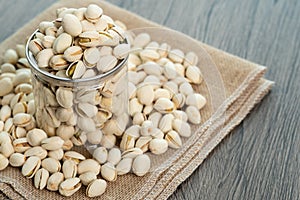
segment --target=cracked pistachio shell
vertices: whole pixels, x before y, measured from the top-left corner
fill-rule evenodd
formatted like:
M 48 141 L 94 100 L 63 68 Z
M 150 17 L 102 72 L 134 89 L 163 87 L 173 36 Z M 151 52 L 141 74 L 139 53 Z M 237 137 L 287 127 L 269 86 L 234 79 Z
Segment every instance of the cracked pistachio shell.
M 175 63 L 182 63 L 184 58 L 184 54 L 181 50 L 177 49 L 174 49 L 170 51 L 168 55 L 168 58 L 174 62 Z
M 22 168 L 22 172 L 23 176 L 27 177 L 28 178 L 32 178 L 40 167 L 41 163 L 41 162 L 40 158 L 35 156 L 32 156 L 28 158 L 25 162 Z
M 81 154 L 75 151 L 69 151 L 65 152 L 65 153 L 63 157 L 63 160 L 72 160 L 76 162 L 74 163 L 78 163 L 77 164 L 86 159 L 85 156 L 84 156 Z
M 135 158 L 132 164 L 132 170 L 135 175 L 139 176 L 143 176 L 149 172 L 150 170 L 151 165 L 151 161 L 148 155 L 142 154 L 144 155 L 140 155 Z
M 32 146 L 40 146 L 42 140 L 43 140 L 47 138 L 47 134 L 44 130 L 36 128 L 33 129 L 29 131 L 28 132 L 26 136 L 28 143 Z
M 10 156 L 9 160 L 9 164 L 14 167 L 20 167 L 24 164 L 26 160 L 26 156 L 24 154 L 20 153 L 14 153 Z
M 87 186 L 88 184 L 92 182 L 92 181 L 97 179 L 97 174 L 93 172 L 87 172 L 82 174 L 79 176 L 79 177 L 83 185 Z
M 78 61 L 76 61 L 70 64 L 66 71 L 67 78 L 68 77 L 69 77 L 73 79 L 78 79 L 82 77 L 85 73 L 86 71 L 86 67 L 82 61 L 80 60 Z
M 60 183 L 59 188 L 59 193 L 64 196 L 70 196 L 72 195 L 80 189 L 81 187 L 80 179 L 78 178 L 71 178 L 67 179 Z
M 56 150 L 62 148 L 63 144 L 64 144 L 64 140 L 57 136 L 52 136 L 54 137 L 47 138 L 41 141 L 41 145 L 44 149 L 49 150 Z
M 102 8 L 101 8 L 97 5 L 93 4 L 90 4 L 87 8 L 84 14 L 85 18 L 90 21 L 93 22 L 97 22 L 100 18 L 102 16 L 103 12 Z
M 41 164 L 43 168 L 44 168 L 52 174 L 52 173 L 59 172 L 61 168 L 61 165 L 59 161 L 53 158 L 47 158 L 41 161 L 43 162 Z
M 9 160 L 6 158 L 8 157 L 6 157 L 2 154 L 0 152 L 0 171 L 5 170 L 3 169 L 7 169 L 6 168 L 9 164 Z
M 60 106 L 64 107 L 65 108 L 71 108 L 73 105 L 73 94 L 71 90 L 61 87 L 59 87 L 56 91 L 56 99 Z
M 188 117 L 188 121 L 194 124 L 200 124 L 201 122 L 201 116 L 199 110 L 194 106 L 188 106 L 185 111 Z
M 15 139 L 13 142 L 13 146 L 16 152 L 22 153 L 31 148 L 30 144 L 28 142 L 27 138 L 17 138 L 19 139 Z
M 62 26 L 65 32 L 69 34 L 74 37 L 78 36 L 82 31 L 82 27 L 80 22 L 78 18 L 75 15 L 71 14 L 66 14 L 62 19 Z
M 63 182 L 64 178 L 64 177 L 63 173 L 59 172 L 55 172 L 57 173 L 53 173 L 48 179 L 47 184 L 47 189 L 51 191 L 57 191 L 61 182 Z
M 200 84 L 202 82 L 203 78 L 203 76 L 200 70 L 197 66 L 188 66 L 186 70 L 186 71 L 185 75 L 190 82 L 196 84 Z
M 101 175 L 105 180 L 110 181 L 115 181 L 117 178 L 117 172 L 115 166 L 111 163 L 108 162 L 103 165 L 102 164 L 101 171 Z
M 155 108 L 158 112 L 163 113 L 172 113 L 174 111 L 175 107 L 174 103 L 169 99 L 165 98 L 161 98 L 157 99 L 157 100 L 154 105 L 154 110 Z
M 39 159 L 43 159 L 47 157 L 47 150 L 46 150 L 43 148 L 39 146 L 35 146 L 37 147 L 33 147 L 25 151 L 24 156 L 28 157 L 35 156 L 41 158 Z
M 176 108 L 181 108 L 185 105 L 186 101 L 186 98 L 183 94 L 179 93 L 177 94 L 175 94 L 172 99 L 173 102 Z
M 104 56 L 100 57 L 100 58 L 97 64 L 97 69 L 101 72 L 103 73 L 108 71 L 114 68 L 116 65 L 118 61 L 117 58 L 111 55 L 108 55 Z
M 55 53 L 60 53 L 58 54 L 64 53 L 64 51 L 72 45 L 73 40 L 72 36 L 66 33 L 63 33 L 59 35 L 55 40 L 53 44 L 53 49 Z
M 165 139 L 168 143 L 169 147 L 177 149 L 181 147 L 182 146 L 182 142 L 180 137 L 178 133 L 175 131 L 172 130 L 170 131 L 165 135 Z
M 152 139 L 152 137 L 150 136 L 142 136 L 138 138 L 136 142 L 135 147 L 139 148 L 144 152 L 148 151 L 149 147 L 149 144 Z
M 122 175 L 126 174 L 130 172 L 132 166 L 133 158 L 122 158 L 122 160 L 117 164 L 116 169 L 118 175 Z
M 121 158 L 121 152 L 119 148 L 113 148 L 109 150 L 108 155 L 107 161 L 114 165 L 118 164 L 120 162 Z
M 106 190 L 107 184 L 105 180 L 101 179 L 98 179 L 94 180 L 87 186 L 86 191 L 86 195 L 89 197 L 94 197 L 101 196 Z
M 149 144 L 149 148 L 151 152 L 157 155 L 165 153 L 168 149 L 168 142 L 164 139 L 155 139 L 151 140 Z
M 64 59 L 63 55 L 56 55 L 52 56 L 52 57 L 49 62 L 50 67 L 55 70 L 62 70 L 67 68 L 68 66 L 68 62 Z
M 140 103 L 146 105 L 151 105 L 154 99 L 154 94 L 153 87 L 150 85 L 147 85 L 137 88 L 137 97 Z
M 72 46 L 68 48 L 64 51 L 64 58 L 69 62 L 74 62 L 80 60 L 83 54 L 82 48 L 78 46 Z
M 34 177 L 34 185 L 36 188 L 41 190 L 45 188 L 46 187 L 49 176 L 49 172 L 46 169 L 42 168 L 40 169 L 36 172 L 36 173 Z
M 47 35 L 45 36 L 44 36 L 41 42 L 42 44 L 45 48 L 51 48 L 55 39 L 57 39 L 53 36 Z
M 139 148 L 135 147 L 124 151 L 121 156 L 123 158 L 134 158 L 139 155 L 143 154 L 143 151 Z
M 37 54 L 36 59 L 37 63 L 40 68 L 45 68 L 49 66 L 49 62 L 51 58 L 54 54 L 53 50 L 51 49 L 44 49 L 42 50 Z
M 72 160 L 65 160 L 63 163 L 62 167 L 62 171 L 64 175 L 64 176 L 67 180 L 67 178 L 72 178 L 76 177 L 77 173 L 77 164 Z
M 169 90 L 161 88 L 159 88 L 155 90 L 154 95 L 154 97 L 155 95 L 154 100 L 156 100 L 160 98 L 166 98 L 171 99 L 172 97 L 172 95 Z
M 0 81 L 1 88 L 0 91 L 0 95 L 1 97 L 6 95 L 10 93 L 13 89 L 13 84 L 11 79 L 9 78 L 2 78 Z
M 100 164 L 104 164 L 107 160 L 108 156 L 108 152 L 106 148 L 104 147 L 99 147 L 95 149 L 93 153 L 93 158 L 99 162 Z
M 87 172 L 93 172 L 97 174 L 99 174 L 101 166 L 100 165 L 96 160 L 92 159 L 88 159 L 81 161 L 78 165 L 78 174 L 80 175 Z
M 30 41 L 29 44 L 29 50 L 34 54 L 32 55 L 37 55 L 38 53 L 44 49 L 44 45 L 43 47 L 42 42 L 40 39 L 34 39 Z
M 186 122 L 179 119 L 174 119 L 172 123 L 172 127 L 180 136 L 185 137 L 190 137 L 191 135 L 191 130 L 190 125 Z
M 79 36 L 79 42 L 78 40 L 79 45 L 83 46 L 84 47 L 94 47 L 99 45 L 100 43 L 100 34 L 96 31 L 88 31 L 81 33 Z
M 193 93 L 195 94 L 189 94 L 186 99 L 186 104 L 189 106 L 195 106 L 198 110 L 199 108 L 199 110 L 205 106 L 206 102 L 207 102 L 205 97 L 198 93 Z

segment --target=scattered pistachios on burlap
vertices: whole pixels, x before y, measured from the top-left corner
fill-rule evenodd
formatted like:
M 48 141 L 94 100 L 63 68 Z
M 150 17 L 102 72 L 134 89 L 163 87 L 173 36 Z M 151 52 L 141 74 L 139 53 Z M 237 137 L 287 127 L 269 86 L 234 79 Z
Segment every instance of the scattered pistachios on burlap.
M 33 179 L 34 186 L 41 190 L 58 191 L 61 195 L 70 196 L 79 190 L 82 185 L 86 186 L 86 196 L 91 197 L 100 196 L 106 191 L 107 181 L 116 181 L 117 177 L 131 172 L 138 176 L 143 176 L 149 172 L 151 167 L 151 161 L 146 152 L 158 155 L 166 152 L 169 147 L 177 149 L 182 146 L 182 137 L 191 137 L 190 123 L 195 124 L 201 123 L 201 116 L 199 110 L 205 106 L 207 100 L 200 94 L 193 91 L 192 84 L 200 84 L 202 80 L 202 74 L 197 66 L 198 60 L 196 54 L 192 52 L 186 54 L 178 49 L 173 49 L 166 43 L 160 44 L 151 40 L 150 34 L 142 33 L 136 36 L 130 36 L 131 52 L 128 59 L 128 98 L 124 101 L 129 101 L 128 110 L 129 118 L 122 113 L 118 113 L 124 99 L 120 98 L 116 106 L 112 106 L 111 87 L 123 89 L 115 81 L 106 82 L 102 88 L 93 93 L 79 92 L 75 93 L 64 87 L 57 87 L 54 92 L 52 87 L 42 87 L 43 93 L 47 98 L 42 102 L 46 103 L 40 109 L 36 106 L 35 102 L 29 65 L 25 57 L 25 45 L 17 45 L 16 50 L 10 49 L 5 52 L 0 77 L 0 170 L 4 170 L 8 165 L 20 168 L 23 176 Z M 122 29 L 115 26 L 117 24 L 125 30 L 125 25 L 118 21 L 114 21 L 103 13 L 102 9 L 95 5 L 90 5 L 86 8 L 72 9 L 62 8 L 57 10 L 58 19 L 54 22 L 42 22 L 34 40 L 30 41 L 30 50 L 34 54 L 39 66 L 50 73 L 72 79 L 78 79 L 97 75 L 116 66 L 116 63 L 128 53 L 128 46 L 120 41 L 124 39 Z M 93 146 L 91 157 L 86 158 L 84 155 L 72 150 L 73 145 L 80 146 L 87 143 Z M 108 67 L 105 62 L 114 63 Z M 89 120 L 97 117 L 97 121 Z M 101 130 L 95 128 L 101 125 Z M 79 117 L 73 113 L 80 113 Z M 78 104 L 74 109 L 73 104 Z

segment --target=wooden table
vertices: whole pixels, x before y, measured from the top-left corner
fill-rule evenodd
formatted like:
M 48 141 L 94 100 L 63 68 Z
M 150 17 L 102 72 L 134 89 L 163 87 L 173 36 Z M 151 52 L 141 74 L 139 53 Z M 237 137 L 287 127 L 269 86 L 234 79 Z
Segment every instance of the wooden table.
M 254 108 L 248 116 L 210 155 L 206 160 L 177 190 L 169 199 L 296 199 L 300 199 L 300 125 L 299 121 L 300 93 L 300 0 L 266 0 L 262 1 L 256 0 L 216 0 L 212 1 L 198 0 L 189 0 L 185 1 L 179 0 L 110 0 L 114 4 L 141 15 L 149 19 L 182 32 L 211 45 L 241 57 L 269 67 L 266 76 L 269 80 L 274 80 L 276 83 L 270 94 L 266 96 L 262 102 Z M 16 0 L 0 0 L 0 42 L 6 38 L 44 9 L 56 0 L 32 0 L 28 1 Z

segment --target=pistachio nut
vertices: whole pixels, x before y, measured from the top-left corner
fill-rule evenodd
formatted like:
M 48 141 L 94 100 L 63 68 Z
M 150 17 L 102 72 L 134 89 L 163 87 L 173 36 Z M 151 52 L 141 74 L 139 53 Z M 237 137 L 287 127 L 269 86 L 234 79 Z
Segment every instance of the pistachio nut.
M 42 167 L 51 173 L 51 174 L 56 172 L 60 171 L 61 167 L 61 165 L 59 161 L 53 158 L 47 158 L 41 161 L 43 162 L 41 163 Z
M 9 118 L 10 118 L 12 113 L 12 109 L 7 105 L 3 105 L 0 110 L 0 119 L 1 121 L 5 121 Z
M 198 57 L 195 52 L 188 52 L 185 56 L 184 62 L 183 63 L 185 67 L 192 65 L 196 65 L 198 62 Z
M 182 146 L 182 142 L 180 137 L 178 133 L 175 131 L 172 130 L 170 131 L 165 135 L 165 139 L 168 143 L 169 147 L 177 149 L 181 147 Z
M 20 167 L 24 164 L 26 160 L 26 156 L 24 154 L 20 153 L 13 153 L 9 158 L 9 164 L 14 167 Z
M 79 177 L 82 184 L 86 186 L 94 180 L 97 179 L 97 174 L 93 172 L 87 172 L 82 174 L 79 176 Z
M 25 162 L 22 168 L 22 172 L 23 176 L 27 177 L 28 178 L 32 178 L 40 167 L 41 163 L 41 162 L 40 158 L 35 156 L 32 156 L 28 158 Z
M 200 84 L 203 80 L 203 76 L 200 70 L 197 66 L 192 66 L 192 65 L 187 67 L 185 75 L 190 82 L 196 84 Z
M 102 16 L 103 12 L 102 7 L 101 9 L 98 5 L 94 4 L 90 4 L 87 8 L 84 14 L 85 18 L 90 21 L 93 22 L 97 22 L 100 18 Z
M 139 155 L 143 154 L 143 151 L 139 148 L 135 148 L 137 147 L 133 148 L 132 148 L 124 151 L 121 156 L 123 160 L 123 158 L 134 158 Z
M 66 76 L 71 78 L 73 79 L 77 79 L 82 77 L 85 73 L 87 69 L 86 68 L 86 67 L 83 62 L 79 60 L 80 61 L 76 61 L 70 64 L 66 71 Z
M 64 51 L 72 45 L 73 39 L 71 35 L 67 33 L 63 33 L 59 35 L 55 40 L 53 44 L 53 49 L 55 53 L 59 54 L 64 53 Z
M 151 152 L 158 155 L 161 154 L 165 153 L 168 149 L 168 142 L 164 139 L 158 139 L 154 138 L 156 139 L 151 140 L 149 144 L 149 148 Z
M 199 110 L 194 106 L 188 106 L 185 111 L 188 117 L 188 121 L 194 124 L 200 124 L 201 122 L 201 116 Z
M 0 152 L 0 171 L 5 170 L 3 169 L 7 169 L 6 168 L 9 164 L 9 160 L 6 158 L 8 157 L 6 157 L 2 154 Z
M 28 143 L 32 146 L 39 146 L 41 143 L 41 141 L 47 138 L 47 134 L 44 130 L 36 128 L 33 129 L 29 131 L 28 132 L 26 136 Z
M 115 181 L 117 178 L 117 173 L 116 169 L 112 163 L 111 163 L 108 162 L 103 165 L 102 164 L 101 171 L 101 175 L 105 180 L 110 181 Z
M 146 105 L 151 105 L 154 99 L 154 94 L 153 87 L 150 85 L 146 85 L 144 86 L 143 86 L 137 89 L 137 97 L 140 103 Z
M 149 43 L 150 43 L 151 39 L 150 35 L 147 33 L 142 33 L 138 35 L 137 35 L 134 40 L 133 42 L 133 46 L 135 47 L 139 47 L 143 48 L 144 47 Z
M 182 82 L 184 83 L 181 83 L 179 87 L 179 91 L 180 93 L 185 95 L 186 97 L 190 94 L 193 94 L 193 89 L 191 85 L 187 82 Z
M 85 50 L 84 49 L 83 57 L 84 65 L 85 63 L 86 67 L 90 68 L 94 67 L 99 60 L 100 58 L 99 50 L 95 47 L 90 47 L 92 48 L 89 48 Z
M 63 182 L 64 178 L 64 177 L 63 173 L 59 172 L 55 172 L 57 173 L 53 173 L 48 179 L 47 184 L 47 189 L 51 191 L 58 191 L 59 187 L 59 185 Z
M 121 159 L 121 152 L 119 148 L 113 148 L 109 150 L 108 155 L 107 161 L 112 164 L 115 165 L 119 163 Z
M 101 166 L 100 165 L 96 160 L 92 159 L 88 159 L 81 161 L 78 165 L 78 174 L 80 175 L 87 172 L 93 172 L 97 174 L 99 174 Z
M 97 67 L 98 71 L 102 72 L 103 73 L 104 73 L 114 68 L 116 65 L 118 61 L 117 58 L 111 55 L 107 55 L 100 57 L 99 62 L 98 60 Z
M 101 130 L 99 129 L 95 130 L 97 131 L 87 133 L 87 141 L 92 144 L 100 144 L 100 143 L 102 139 L 103 134 Z
M 139 176 L 143 176 L 147 173 L 149 172 L 151 165 L 151 161 L 148 155 L 142 154 L 144 155 L 138 155 L 134 160 L 132 164 L 132 170 L 135 175 Z
M 194 106 L 198 109 L 200 110 L 200 109 L 204 107 L 207 101 L 206 101 L 205 97 L 198 93 L 192 93 L 194 94 L 189 94 L 186 99 L 186 104 L 189 106 Z
M 95 149 L 93 153 L 93 158 L 99 162 L 100 164 L 104 164 L 107 160 L 108 156 L 108 152 L 106 148 L 104 147 L 99 147 Z
M 56 160 L 61 160 L 63 158 L 64 154 L 64 153 L 63 149 L 56 149 L 58 150 L 53 150 L 48 152 L 48 157 L 52 158 Z
M 49 176 L 49 172 L 46 169 L 42 168 L 40 169 L 36 172 L 36 173 L 34 177 L 34 185 L 36 188 L 41 190 L 45 188 L 46 187 Z
M 150 114 L 148 118 L 149 121 L 152 121 L 154 127 L 158 127 L 161 117 L 162 119 L 162 114 L 158 112 L 154 112 Z
M 47 150 L 46 150 L 43 148 L 39 146 L 35 146 L 37 147 L 33 147 L 25 151 L 24 156 L 28 157 L 35 156 L 40 158 L 41 160 L 47 157 Z
M 114 147 L 116 144 L 116 136 L 114 135 L 103 135 L 102 139 L 100 143 L 100 145 L 104 147 L 109 149 Z
M 62 171 L 64 175 L 64 176 L 67 180 L 67 178 L 72 178 L 76 177 L 77 173 L 77 164 L 72 160 L 65 160 L 63 163 L 62 167 Z
M 52 56 L 49 62 L 49 65 L 52 69 L 57 70 L 62 70 L 67 68 L 68 66 L 68 62 L 64 59 L 63 55 L 56 55 Z
M 62 26 L 65 32 L 69 34 L 74 37 L 78 36 L 82 31 L 82 27 L 80 21 L 75 15 L 71 14 L 66 14 L 62 19 Z
M 6 95 L 10 93 L 13 89 L 13 84 L 11 79 L 9 78 L 2 78 L 1 80 L 0 78 L 0 83 L 1 87 L 0 94 L 1 97 Z
M 176 108 L 181 108 L 185 105 L 186 101 L 186 98 L 183 94 L 179 93 L 177 94 L 175 94 L 172 99 L 173 102 Z
M 180 136 L 185 137 L 190 137 L 191 135 L 191 130 L 190 126 L 187 122 L 183 121 L 180 119 L 174 119 L 172 123 L 172 127 Z
M 80 179 L 78 178 L 71 178 L 67 179 L 60 183 L 59 188 L 59 193 L 64 196 L 70 196 L 72 195 L 80 189 L 81 187 Z
M 102 195 L 106 190 L 107 184 L 105 180 L 101 179 L 98 179 L 94 180 L 90 183 L 89 184 L 87 187 L 86 191 L 86 195 L 89 197 L 96 197 Z
M 122 158 L 120 162 L 118 163 L 116 167 L 117 175 L 123 175 L 129 173 L 131 169 L 132 165 L 133 158 Z
M 56 91 L 56 99 L 59 104 L 60 105 L 65 108 L 71 108 L 73 104 L 73 95 L 72 91 L 68 89 L 63 87 L 59 87 Z
M 174 49 L 170 51 L 168 55 L 168 58 L 174 62 L 175 63 L 182 63 L 184 58 L 184 54 L 181 50 L 177 49 Z
M 52 136 L 54 137 L 47 138 L 41 141 L 41 145 L 44 149 L 49 150 L 56 150 L 62 148 L 63 144 L 64 144 L 64 140 L 57 136 Z
M 69 151 L 65 152 L 65 153 L 63 157 L 63 160 L 72 160 L 76 163 L 78 164 L 82 161 L 86 159 L 85 156 L 84 156 L 81 154 L 75 151 Z
M 22 153 L 31 148 L 30 144 L 28 142 L 27 138 L 17 138 L 19 139 L 15 139 L 13 142 L 13 146 L 15 151 L 19 153 Z
M 161 131 L 165 133 L 170 131 L 172 128 L 172 122 L 174 118 L 175 117 L 171 114 L 165 114 L 161 119 L 159 123 L 159 126 L 158 126 Z
M 51 49 L 44 49 L 42 50 L 37 54 L 36 59 L 37 63 L 40 68 L 45 68 L 49 66 L 49 62 L 51 58 L 54 54 L 53 50 Z
M 157 99 L 157 100 L 154 105 L 154 110 L 155 108 L 158 112 L 163 113 L 172 113 L 174 111 L 175 107 L 174 103 L 168 99 L 166 98 L 161 98 Z
M 138 138 L 135 144 L 135 147 L 139 148 L 144 152 L 148 151 L 149 147 L 149 144 L 152 139 L 152 137 L 150 136 L 142 136 Z

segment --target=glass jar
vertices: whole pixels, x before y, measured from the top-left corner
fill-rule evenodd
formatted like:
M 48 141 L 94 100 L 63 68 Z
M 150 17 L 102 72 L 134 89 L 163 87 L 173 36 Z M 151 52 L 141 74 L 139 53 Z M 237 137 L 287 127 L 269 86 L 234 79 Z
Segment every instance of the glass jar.
M 129 118 L 128 113 L 128 102 L 127 91 L 128 87 L 127 70 L 127 62 L 128 56 L 120 61 L 114 68 L 107 72 L 93 77 L 81 79 L 72 79 L 56 76 L 46 71 L 39 68 L 33 55 L 29 50 L 28 44 L 34 37 L 34 32 L 29 39 L 26 46 L 26 56 L 30 64 L 32 75 L 32 83 L 34 91 L 34 97 L 36 108 L 35 116 L 38 127 L 42 129 L 50 136 L 59 136 L 65 140 L 70 140 L 76 145 L 85 145 L 90 152 L 99 145 L 107 147 L 110 145 L 114 147 L 116 140 L 116 136 L 121 135 L 127 126 Z M 103 140 L 102 137 L 107 134 L 112 135 L 110 141 Z

